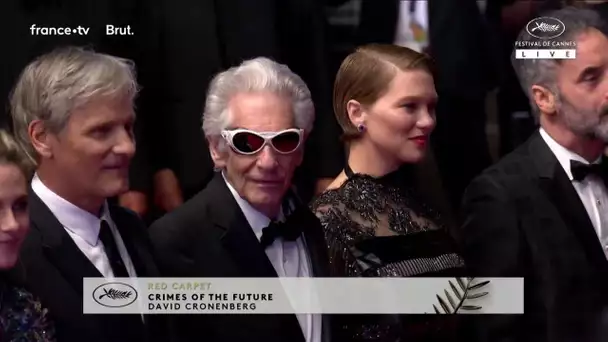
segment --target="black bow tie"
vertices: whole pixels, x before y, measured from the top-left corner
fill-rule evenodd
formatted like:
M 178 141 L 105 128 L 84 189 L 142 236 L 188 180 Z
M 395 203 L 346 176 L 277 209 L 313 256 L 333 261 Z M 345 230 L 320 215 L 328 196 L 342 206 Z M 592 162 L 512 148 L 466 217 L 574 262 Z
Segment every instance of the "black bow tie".
M 585 179 L 589 175 L 596 175 L 601 177 L 604 173 L 606 169 L 604 162 L 597 164 L 587 164 L 574 160 L 570 161 L 571 166 L 571 170 L 573 177 L 575 181 L 581 181 Z
M 274 221 L 269 224 L 270 225 L 262 230 L 262 235 L 260 242 L 263 248 L 269 247 L 277 238 L 281 238 L 287 241 L 295 241 L 302 235 L 305 224 L 309 220 L 306 220 L 307 213 L 305 212 L 308 208 L 304 207 L 305 208 L 299 208 L 289 215 L 285 222 L 278 222 Z

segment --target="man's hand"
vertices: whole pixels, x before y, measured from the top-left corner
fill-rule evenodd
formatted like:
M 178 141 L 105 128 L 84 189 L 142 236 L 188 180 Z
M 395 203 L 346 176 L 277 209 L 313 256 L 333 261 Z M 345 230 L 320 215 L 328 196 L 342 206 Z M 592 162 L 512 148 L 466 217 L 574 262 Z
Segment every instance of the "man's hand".
M 321 178 L 317 180 L 315 188 L 315 195 L 318 195 L 324 192 L 329 186 L 333 181 L 333 178 Z
M 169 212 L 181 205 L 183 202 L 183 198 L 177 177 L 173 171 L 169 169 L 164 169 L 157 172 L 154 176 L 154 202 L 156 206 L 166 212 Z
M 147 199 L 145 194 L 141 192 L 135 191 L 129 191 L 119 196 L 119 205 L 134 211 L 140 216 L 144 216 L 148 210 Z

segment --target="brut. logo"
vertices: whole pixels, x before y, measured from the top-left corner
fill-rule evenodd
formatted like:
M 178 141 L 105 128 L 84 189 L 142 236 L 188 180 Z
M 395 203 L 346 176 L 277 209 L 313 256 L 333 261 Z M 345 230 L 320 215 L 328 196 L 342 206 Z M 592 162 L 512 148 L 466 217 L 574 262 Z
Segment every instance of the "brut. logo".
M 118 308 L 127 306 L 133 303 L 137 298 L 137 291 L 130 285 L 118 282 L 113 282 L 109 283 L 106 283 L 99 286 L 93 291 L 93 299 L 99 304 L 106 307 Z
M 532 36 L 541 39 L 549 39 L 556 38 L 563 34 L 565 30 L 565 26 L 563 22 L 557 18 L 549 17 L 539 17 L 529 21 L 526 27 L 526 31 Z

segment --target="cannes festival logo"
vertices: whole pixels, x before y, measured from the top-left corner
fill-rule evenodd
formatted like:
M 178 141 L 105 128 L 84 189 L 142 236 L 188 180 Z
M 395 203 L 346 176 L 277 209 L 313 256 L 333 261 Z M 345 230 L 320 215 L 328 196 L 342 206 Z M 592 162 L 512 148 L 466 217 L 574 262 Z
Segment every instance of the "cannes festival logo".
M 118 282 L 112 282 L 110 283 L 106 283 L 99 286 L 93 291 L 93 299 L 99 304 L 106 307 L 115 308 L 119 308 L 127 306 L 135 302 L 138 296 L 137 291 L 130 285 Z
M 529 34 L 534 37 L 541 39 L 549 39 L 556 38 L 563 34 L 565 30 L 565 26 L 563 22 L 557 18 L 549 17 L 539 17 L 527 22 L 526 29 Z

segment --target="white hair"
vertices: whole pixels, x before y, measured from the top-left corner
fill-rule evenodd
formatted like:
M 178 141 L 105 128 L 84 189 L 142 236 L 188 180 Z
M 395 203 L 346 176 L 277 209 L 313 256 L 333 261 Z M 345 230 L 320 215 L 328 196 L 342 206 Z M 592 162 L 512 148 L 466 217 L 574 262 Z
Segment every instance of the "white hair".
M 237 94 L 242 93 L 269 91 L 291 99 L 295 124 L 297 128 L 304 129 L 308 134 L 312 129 L 315 116 L 314 107 L 309 89 L 303 80 L 284 65 L 263 57 L 259 57 L 244 62 L 240 65 L 229 69 L 216 75 L 210 85 L 207 96 L 202 121 L 202 127 L 206 137 L 216 137 L 220 135 L 221 131 L 229 127 L 231 119 L 228 108 L 230 100 Z
M 58 49 L 41 56 L 31 63 L 23 70 L 11 95 L 11 112 L 15 135 L 18 141 L 33 159 L 38 159 L 29 139 L 28 128 L 30 123 L 36 120 L 42 121 L 45 127 L 54 133 L 60 132 L 65 126 L 74 110 L 88 103 L 94 99 L 106 97 L 115 98 L 126 96 L 133 102 L 138 91 L 134 64 L 129 60 L 74 47 L 67 47 Z

